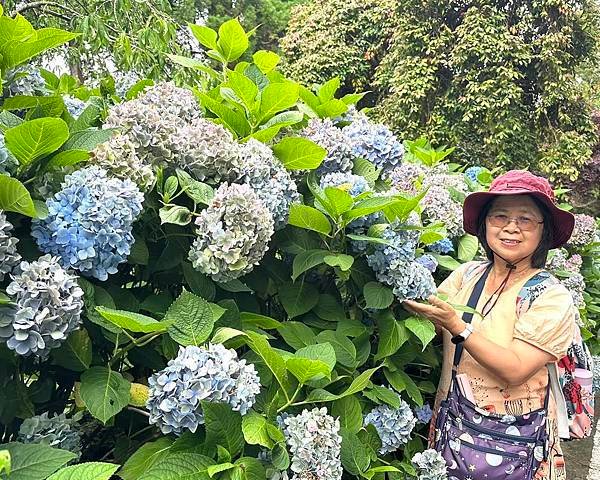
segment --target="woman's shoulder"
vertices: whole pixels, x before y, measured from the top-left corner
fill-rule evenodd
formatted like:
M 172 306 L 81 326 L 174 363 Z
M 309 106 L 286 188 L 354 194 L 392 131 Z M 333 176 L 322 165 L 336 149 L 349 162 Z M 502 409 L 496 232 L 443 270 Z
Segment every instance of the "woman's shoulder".
M 542 270 L 536 274 L 525 282 L 518 293 L 517 298 L 517 314 L 520 315 L 526 312 L 535 303 L 554 304 L 563 308 L 573 305 L 573 300 L 569 291 L 559 279 L 546 270 Z
M 489 260 L 478 261 L 473 261 L 467 262 L 459 267 L 462 278 L 462 283 L 464 284 L 477 277 L 484 271 L 489 264 Z

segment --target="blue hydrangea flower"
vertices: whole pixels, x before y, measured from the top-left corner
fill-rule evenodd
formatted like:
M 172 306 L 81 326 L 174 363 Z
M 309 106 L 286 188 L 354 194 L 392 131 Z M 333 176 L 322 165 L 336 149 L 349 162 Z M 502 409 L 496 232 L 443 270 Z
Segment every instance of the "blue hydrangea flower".
M 15 172 L 18 165 L 17 161 L 7 148 L 5 144 L 4 135 L 0 131 L 0 174 L 6 174 L 10 175 Z
M 337 128 L 330 119 L 311 119 L 300 134 L 327 150 L 327 155 L 317 170 L 318 175 L 322 175 L 332 172 L 348 172 L 352 169 L 354 157 L 353 150 L 349 138 L 345 135 L 341 129 Z
M 352 150 L 355 156 L 368 160 L 385 173 L 401 163 L 405 150 L 403 145 L 391 131 L 385 125 L 372 123 L 365 115 L 359 115 L 352 123 L 342 129 L 343 133 L 350 138 L 351 142 Z
M 449 238 L 454 238 L 462 236 L 465 233 L 463 227 L 463 216 L 461 203 L 454 200 L 446 187 L 441 185 L 431 185 L 422 201 L 424 217 L 431 223 L 443 223 L 446 228 Z M 450 176 L 448 177 L 463 178 L 456 176 Z
M 41 75 L 39 69 L 28 65 L 26 66 L 20 67 L 10 72 L 7 76 L 7 89 L 9 96 L 27 95 L 32 96 L 41 93 L 46 93 L 46 83 L 44 79 Z
M 410 441 L 412 432 L 417 422 L 409 405 L 403 400 L 399 396 L 396 392 L 388 387 L 391 392 L 398 396 L 400 400 L 400 408 L 394 408 L 388 405 L 380 405 L 372 409 L 364 418 L 364 425 L 372 424 L 376 429 L 381 440 L 382 444 L 379 453 L 383 455 L 395 451 Z
M 415 257 L 415 250 L 419 241 L 420 233 L 418 230 L 405 230 L 401 228 L 418 225 L 418 216 L 411 215 L 406 224 L 402 224 L 398 222 L 388 225 L 381 234 L 381 238 L 388 241 L 392 245 L 374 244 L 373 249 L 373 253 L 367 255 L 367 262 L 376 273 L 383 273 L 387 271 L 392 263 L 398 260 L 403 262 L 412 261 Z
M 416 453 L 411 460 L 412 464 L 417 468 L 418 474 L 417 480 L 447 480 L 448 477 L 447 472 L 446 462 L 441 453 L 433 449 L 428 449 L 424 451 Z
M 58 255 L 63 266 L 75 269 L 101 280 L 106 280 L 109 274 L 116 273 L 119 264 L 126 261 L 133 243 L 132 226 L 142 209 L 143 195 L 132 181 L 111 178 L 103 168 L 91 166 L 67 175 L 60 191 L 46 201 L 49 213 L 44 220 L 34 220 L 32 227 L 32 235 L 43 252 Z
M 472 166 L 474 167 L 470 167 L 464 172 L 464 176 L 472 182 L 477 183 L 478 183 L 478 176 L 484 169 L 483 167 L 479 166 Z
M 77 461 L 80 457 L 82 448 L 81 435 L 77 428 L 78 425 L 75 420 L 67 418 L 64 413 L 50 417 L 47 411 L 39 415 L 33 416 L 24 420 L 20 427 L 17 439 L 19 442 L 27 444 L 40 444 L 69 451 L 77 455 Z
M 58 257 L 46 255 L 33 262 L 21 262 L 12 275 L 12 281 L 5 290 L 13 303 L 7 308 L 0 310 L 0 339 L 6 342 L 7 347 L 22 356 L 33 356 L 46 360 L 51 349 L 59 347 L 73 331 L 79 328 L 81 321 L 80 317 L 83 306 L 83 292 L 77 282 L 77 277 L 71 275 L 60 266 Z
M 438 266 L 438 262 L 436 258 L 431 255 L 427 254 L 425 254 L 416 259 L 416 262 L 422 265 L 423 266 L 433 274 L 436 270 Z
M 75 119 L 79 117 L 86 107 L 86 103 L 78 98 L 68 95 L 64 95 L 63 100 L 66 108 L 70 115 Z
M 420 264 L 415 261 L 405 261 L 400 259 L 396 259 L 390 264 L 388 269 L 380 272 L 376 272 L 376 276 L 379 281 L 392 287 L 393 292 L 399 301 L 421 299 L 425 299 L 436 293 L 436 287 L 435 282 L 430 271 Z
M 234 349 L 226 349 L 222 344 L 209 344 L 207 348 L 193 346 L 181 347 L 176 358 L 169 361 L 167 367 L 151 376 L 148 381 L 149 387 L 149 397 L 146 405 L 150 413 L 150 423 L 157 425 L 164 434 L 173 433 L 180 436 L 186 429 L 194 433 L 200 424 L 205 423 L 200 401 L 228 403 L 233 410 L 245 415 L 255 402 L 255 397 L 260 391 L 260 380 L 253 364 L 247 364 L 245 360 L 239 360 Z
M 328 173 L 321 178 L 320 183 L 321 188 L 324 189 L 328 187 L 336 187 L 346 191 L 352 196 L 355 197 L 365 192 L 372 191 L 367 181 L 363 176 L 355 175 L 351 173 L 341 172 L 331 172 L 333 173 Z
M 431 420 L 433 412 L 429 404 L 425 404 L 421 407 L 416 407 L 415 412 L 417 418 L 420 423 L 427 424 Z
M 427 245 L 427 248 L 431 251 L 435 253 L 441 254 L 445 254 L 450 253 L 454 251 L 454 247 L 451 240 L 447 238 L 442 239 L 437 241 L 431 244 Z

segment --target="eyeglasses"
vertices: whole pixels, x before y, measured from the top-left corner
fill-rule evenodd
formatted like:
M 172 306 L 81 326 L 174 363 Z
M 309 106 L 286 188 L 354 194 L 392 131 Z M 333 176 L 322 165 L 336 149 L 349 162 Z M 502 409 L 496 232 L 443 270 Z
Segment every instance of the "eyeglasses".
M 490 223 L 493 227 L 502 228 L 509 224 L 510 222 L 514 220 L 518 228 L 522 231 L 529 231 L 533 230 L 540 224 L 544 223 L 543 221 L 539 221 L 533 217 L 525 216 L 511 217 L 507 215 L 503 214 L 492 214 L 487 217 Z

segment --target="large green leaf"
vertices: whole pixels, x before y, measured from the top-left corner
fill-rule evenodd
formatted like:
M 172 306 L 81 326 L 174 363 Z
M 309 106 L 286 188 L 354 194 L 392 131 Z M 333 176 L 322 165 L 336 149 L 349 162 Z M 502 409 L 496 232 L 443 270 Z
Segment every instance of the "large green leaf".
M 124 408 L 128 404 L 130 397 L 130 382 L 124 379 L 122 375 L 105 367 L 94 367 L 84 372 L 81 377 L 80 395 L 90 413 L 105 424 L 110 419 Z
M 369 282 L 363 286 L 363 292 L 367 308 L 384 309 L 390 306 L 394 300 L 394 296 L 392 290 L 382 285 L 378 282 Z
M 169 324 L 168 329 L 168 333 L 172 339 L 181 345 L 199 345 L 205 342 L 211 335 L 215 322 L 221 317 L 225 310 L 217 306 L 221 310 L 212 308 L 210 303 L 202 298 L 185 290 L 181 294 L 170 307 L 163 321 Z
M 56 118 L 40 118 L 24 122 L 13 128 L 6 130 L 5 134 L 5 140 L 6 146 L 19 162 L 22 166 L 26 166 L 45 156 L 57 150 L 65 143 L 69 136 L 69 130 L 67 125 L 62 119 Z
M 289 321 L 287 322 L 282 322 L 278 329 L 279 333 L 288 345 L 295 349 L 299 349 L 316 343 L 316 336 L 310 327 L 301 322 Z
M 421 342 L 423 346 L 423 350 L 432 341 L 436 334 L 435 331 L 435 327 L 433 323 L 429 320 L 425 318 L 415 317 L 408 317 L 404 322 L 406 328 L 412 332 Z
M 314 267 L 322 263 L 323 263 L 325 257 L 331 253 L 328 250 L 318 249 L 307 250 L 298 254 L 294 257 L 292 271 L 292 279 L 295 281 L 301 274 Z
M 318 210 L 310 206 L 299 204 L 292 204 L 289 215 L 288 224 L 327 235 L 331 232 L 331 224 L 325 215 Z
M 10 453 L 11 459 L 11 473 L 7 478 L 11 480 L 44 480 L 64 465 L 76 458 L 76 455 L 68 451 L 50 447 L 50 446 L 39 444 L 25 444 L 15 442 L 1 445 L 0 450 L 6 450 Z
M 245 441 L 249 444 L 253 445 L 255 444 L 263 446 L 271 450 L 275 444 L 269 432 L 273 432 L 273 429 L 278 430 L 276 426 L 272 424 L 262 415 L 253 411 L 251 411 L 242 417 L 242 429 Z
M 232 19 L 222 24 L 218 29 L 219 37 L 217 43 L 218 50 L 229 63 L 236 60 L 248 49 L 249 43 L 247 34 L 237 19 Z M 202 37 L 204 41 L 207 37 L 203 35 Z
M 36 212 L 34 204 L 30 194 L 23 184 L 19 181 L 6 175 L 0 175 L 0 210 L 10 211 L 19 213 L 31 217 L 36 217 Z
M 50 49 L 61 45 L 79 36 L 78 34 L 55 28 L 43 28 L 22 37 L 13 37 L 15 42 L 6 46 L 2 44 L 2 40 L 0 37 L 0 53 L 2 56 L 2 64 L 3 68 L 9 69 L 21 64 L 34 57 Z
M 211 28 L 206 26 L 199 25 L 193 24 L 188 24 L 189 27 L 192 33 L 197 39 L 201 44 L 207 48 L 215 50 L 217 49 L 217 32 Z
M 89 462 L 63 468 L 49 477 L 48 480 L 109 480 L 119 467 L 118 465 L 100 462 Z
M 126 330 L 137 333 L 163 332 L 167 330 L 167 324 L 158 321 L 153 318 L 137 313 L 121 310 L 117 310 L 101 306 L 97 306 L 96 310 L 100 315 L 115 325 Z
M 134 480 L 211 480 L 207 472 L 207 468 L 215 463 L 212 459 L 203 455 L 196 453 L 181 452 L 172 454 L 162 458 L 157 461 L 139 477 Z
M 92 342 L 86 330 L 82 328 L 71 333 L 65 342 L 57 349 L 52 350 L 53 363 L 67 369 L 78 372 L 82 372 L 86 370 L 90 367 L 92 359 Z
M 248 110 L 252 109 L 255 103 L 258 92 L 258 87 L 249 78 L 244 75 L 234 71 L 227 72 L 228 80 L 224 85 L 232 89 L 235 94 L 241 101 Z
M 199 91 L 198 95 L 203 106 L 218 116 L 225 126 L 229 128 L 236 136 L 243 137 L 250 133 L 250 125 L 244 116 L 226 105 L 215 100 L 209 96 Z
M 296 284 L 291 283 L 287 283 L 279 285 L 279 299 L 290 319 L 308 312 L 317 304 L 319 298 L 317 289 L 313 285 L 306 283 L 300 283 Z
M 63 150 L 78 150 L 91 151 L 99 144 L 106 142 L 113 136 L 115 129 L 103 129 L 90 128 L 73 133 L 63 146 Z
M 298 84 L 288 81 L 278 83 L 272 83 L 268 85 L 262 90 L 260 98 L 261 98 L 258 116 L 259 123 L 264 123 L 278 113 L 288 109 L 294 106 L 298 100 L 299 96 Z
M 248 344 L 253 351 L 260 356 L 265 364 L 273 374 L 284 391 L 288 392 L 290 389 L 290 382 L 287 373 L 285 362 L 281 354 L 272 348 L 264 336 L 248 330 L 247 334 L 249 338 Z
M 291 374 L 302 384 L 312 380 L 319 380 L 326 377 L 329 377 L 331 373 L 331 368 L 323 361 L 316 359 L 312 359 L 291 357 L 286 360 L 286 367 Z
M 320 343 L 329 343 L 335 351 L 337 361 L 342 365 L 353 369 L 356 365 L 356 359 L 357 355 L 356 348 L 349 338 L 337 331 L 329 330 L 324 330 L 317 335 L 317 341 Z
M 342 437 L 341 454 L 341 461 L 343 466 L 346 471 L 354 475 L 359 476 L 369 468 L 370 462 L 368 451 L 362 443 L 356 434 L 348 430 L 342 428 L 340 432 Z
M 240 412 L 234 412 L 228 404 L 202 401 L 202 409 L 205 421 L 206 437 L 207 444 L 215 446 L 220 445 L 226 448 L 232 458 L 240 454 L 244 446 L 244 438 L 242 430 L 242 418 Z
M 385 357 L 392 355 L 397 352 L 400 347 L 408 340 L 408 335 L 404 326 L 397 321 L 391 312 L 386 311 L 378 315 L 376 320 L 378 328 L 379 341 L 377 353 L 375 357 L 376 361 Z
M 338 417 L 340 421 L 340 425 L 352 433 L 356 433 L 363 427 L 363 419 L 362 408 L 359 400 L 355 395 L 351 395 L 335 400 L 332 404 L 332 408 L 331 413 L 334 417 Z
M 337 360 L 335 350 L 331 344 L 326 342 L 327 343 L 314 344 L 298 349 L 295 354 L 295 357 L 319 360 L 325 363 L 328 367 L 330 372 L 334 369 Z
M 253 60 L 256 66 L 260 69 L 262 73 L 266 74 L 273 70 L 277 66 L 280 61 L 280 57 L 275 52 L 263 50 L 259 50 L 253 54 Z
M 153 442 L 146 442 L 134 453 L 129 457 L 118 474 L 123 480 L 137 480 L 156 463 L 162 459 L 167 457 L 173 444 L 173 439 L 166 437 L 162 437 Z
M 315 169 L 320 166 L 327 154 L 327 150 L 308 139 L 299 137 L 286 137 L 273 146 L 273 152 L 288 170 L 296 170 Z
M 458 259 L 464 262 L 470 261 L 474 258 L 477 253 L 479 247 L 479 243 L 477 237 L 469 234 L 465 234 L 460 238 L 458 246 Z

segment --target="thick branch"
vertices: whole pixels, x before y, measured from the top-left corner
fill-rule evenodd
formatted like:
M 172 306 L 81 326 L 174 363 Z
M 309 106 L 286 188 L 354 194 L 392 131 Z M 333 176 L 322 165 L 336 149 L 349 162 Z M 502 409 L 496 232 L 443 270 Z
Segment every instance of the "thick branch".
M 76 11 L 65 5 L 56 2 L 45 0 L 33 2 L 28 3 L 24 3 L 17 5 L 16 9 L 16 13 L 21 13 L 27 10 L 29 10 L 46 7 L 54 7 L 59 8 L 68 12 L 75 16 L 80 16 L 79 12 Z M 65 18 L 67 18 L 56 12 L 49 12 L 53 14 Z

